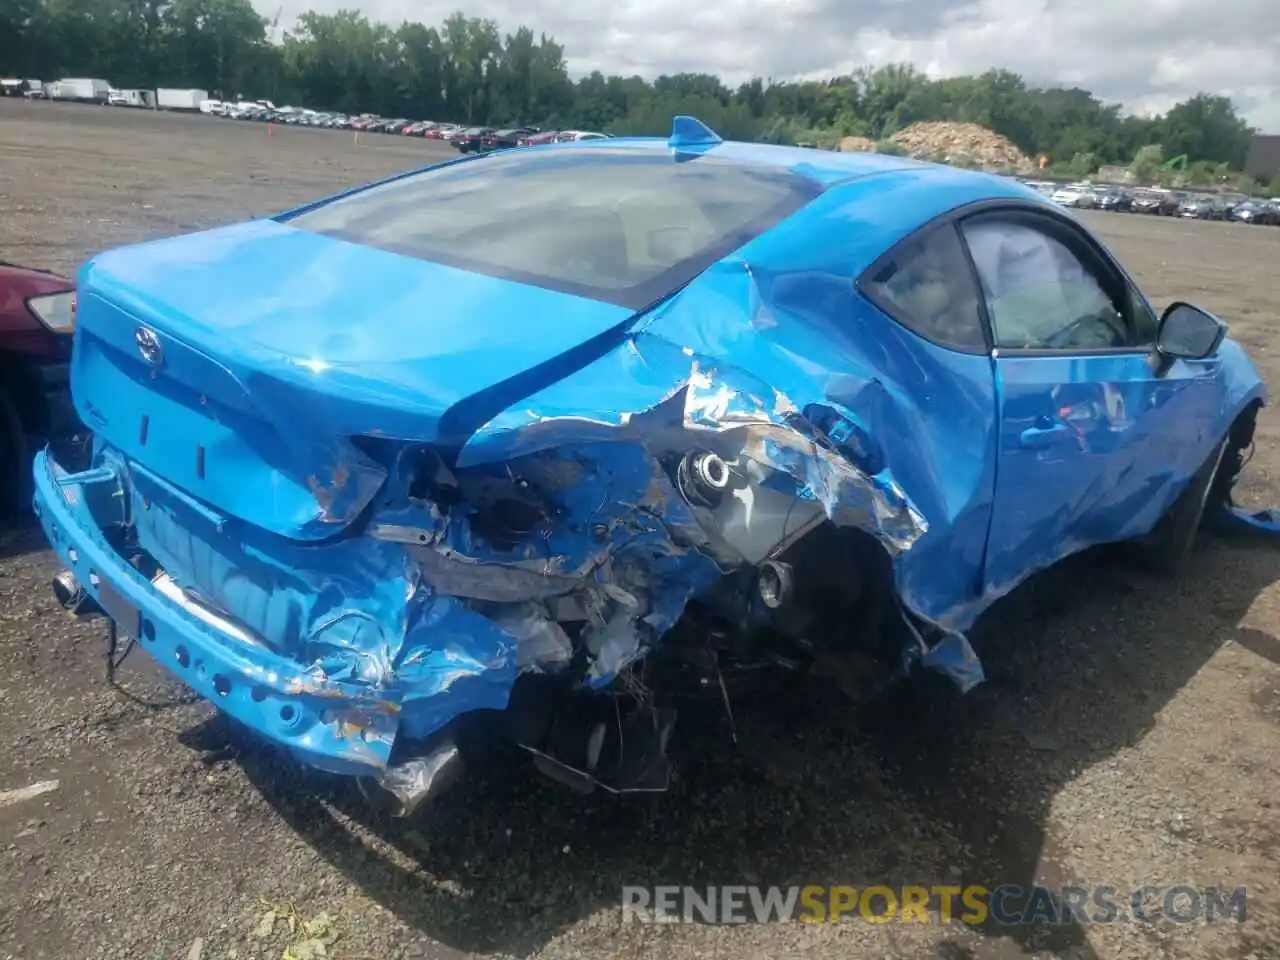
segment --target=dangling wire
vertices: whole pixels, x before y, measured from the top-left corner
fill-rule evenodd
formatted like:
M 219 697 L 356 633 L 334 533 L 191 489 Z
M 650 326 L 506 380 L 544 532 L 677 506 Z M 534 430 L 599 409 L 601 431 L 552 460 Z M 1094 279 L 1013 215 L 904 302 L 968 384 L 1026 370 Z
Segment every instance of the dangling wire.
M 712 655 L 714 659 L 717 680 L 722 701 L 730 727 L 731 740 L 734 744 L 738 743 L 736 723 L 727 687 L 720 668 L 719 653 L 713 650 Z
M 119 645 L 119 632 L 116 620 L 108 618 L 108 635 L 106 655 L 106 682 L 113 687 L 118 687 L 115 681 L 115 673 L 128 657 L 136 644 L 136 637 L 130 635 L 123 651 L 117 659 L 116 652 Z

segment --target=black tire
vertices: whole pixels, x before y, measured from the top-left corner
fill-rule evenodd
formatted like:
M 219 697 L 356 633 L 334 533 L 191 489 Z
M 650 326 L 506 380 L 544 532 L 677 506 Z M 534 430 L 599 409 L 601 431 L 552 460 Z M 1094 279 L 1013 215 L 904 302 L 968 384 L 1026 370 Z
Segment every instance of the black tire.
M 1144 552 L 1150 564 L 1157 572 L 1171 576 L 1181 575 L 1187 567 L 1196 535 L 1199 529 L 1230 438 L 1224 436 L 1216 445 L 1205 462 L 1193 477 L 1187 487 L 1157 524 L 1144 544 Z
M 4 390 L 0 388 L 0 516 L 9 516 L 26 512 L 31 501 L 32 489 L 31 454 L 23 423 L 16 407 Z

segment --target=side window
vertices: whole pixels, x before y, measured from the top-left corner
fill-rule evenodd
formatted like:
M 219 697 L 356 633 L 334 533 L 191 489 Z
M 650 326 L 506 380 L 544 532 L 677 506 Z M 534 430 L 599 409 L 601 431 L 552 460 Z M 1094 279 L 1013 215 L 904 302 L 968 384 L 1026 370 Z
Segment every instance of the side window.
M 980 310 L 980 294 L 955 226 L 948 223 L 902 244 L 888 261 L 860 285 L 865 293 L 894 319 L 923 337 L 938 344 L 967 351 L 987 350 Z
M 1117 305 L 1097 272 L 1052 234 L 1018 219 L 985 217 L 961 224 L 981 282 L 996 346 L 1015 349 L 1074 350 L 1132 346 L 1134 339 L 1124 313 L 1128 312 Z

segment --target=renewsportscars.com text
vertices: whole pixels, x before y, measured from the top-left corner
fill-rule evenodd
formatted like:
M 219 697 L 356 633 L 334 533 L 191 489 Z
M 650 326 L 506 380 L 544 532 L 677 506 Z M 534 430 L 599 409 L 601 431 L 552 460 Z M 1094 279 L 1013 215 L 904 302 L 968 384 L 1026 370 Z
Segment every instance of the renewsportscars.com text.
M 1050 925 L 1172 922 L 1182 924 L 1246 921 L 1246 894 L 1243 888 L 1200 887 L 1187 884 L 1168 886 L 1145 885 L 1134 888 L 1065 886 L 1055 889 L 1007 884 L 989 888 L 981 885 L 883 886 L 866 887 L 814 885 L 785 887 L 736 885 L 700 887 L 664 886 L 625 886 L 622 890 L 623 922 L 681 922 L 727 924 L 787 922 L 829 923 L 842 921 L 928 923 L 1020 925 L 1042 923 Z

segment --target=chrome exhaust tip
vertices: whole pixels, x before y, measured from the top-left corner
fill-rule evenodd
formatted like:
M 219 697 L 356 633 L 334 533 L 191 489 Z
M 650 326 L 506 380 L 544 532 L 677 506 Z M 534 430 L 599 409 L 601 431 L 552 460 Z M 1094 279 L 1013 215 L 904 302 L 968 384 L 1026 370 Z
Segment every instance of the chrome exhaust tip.
M 794 592 L 794 572 L 792 566 L 786 562 L 766 560 L 759 567 L 757 577 L 757 585 L 760 597 L 765 606 L 772 610 L 777 610 L 790 600 Z
M 81 605 L 86 595 L 82 586 L 73 573 L 69 570 L 63 569 L 52 578 L 51 586 L 55 599 L 65 609 L 73 612 Z

